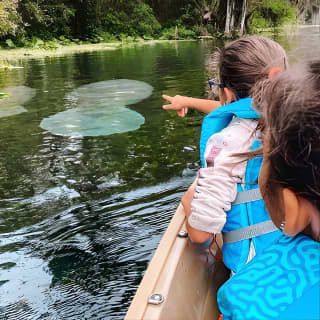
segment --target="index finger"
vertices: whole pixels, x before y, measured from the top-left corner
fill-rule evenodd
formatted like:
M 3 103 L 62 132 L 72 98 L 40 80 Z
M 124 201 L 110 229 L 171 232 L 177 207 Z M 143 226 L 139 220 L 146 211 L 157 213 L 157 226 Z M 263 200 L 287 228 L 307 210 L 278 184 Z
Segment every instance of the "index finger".
M 172 102 L 173 97 L 163 94 L 162 97 L 164 99 L 170 102 Z

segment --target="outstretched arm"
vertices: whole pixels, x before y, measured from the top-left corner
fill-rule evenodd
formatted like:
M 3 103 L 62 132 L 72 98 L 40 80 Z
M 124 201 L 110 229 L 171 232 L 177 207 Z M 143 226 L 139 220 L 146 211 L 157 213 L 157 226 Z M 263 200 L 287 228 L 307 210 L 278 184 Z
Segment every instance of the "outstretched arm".
M 166 95 L 162 95 L 162 97 L 166 100 L 170 102 L 170 103 L 171 104 L 163 105 L 163 109 L 168 110 L 174 110 L 177 112 L 178 116 L 184 117 L 187 113 L 188 112 L 188 108 L 191 108 L 207 114 L 211 112 L 221 106 L 221 105 L 220 101 L 201 99 L 183 96 L 177 95 L 173 97 L 171 96 Z

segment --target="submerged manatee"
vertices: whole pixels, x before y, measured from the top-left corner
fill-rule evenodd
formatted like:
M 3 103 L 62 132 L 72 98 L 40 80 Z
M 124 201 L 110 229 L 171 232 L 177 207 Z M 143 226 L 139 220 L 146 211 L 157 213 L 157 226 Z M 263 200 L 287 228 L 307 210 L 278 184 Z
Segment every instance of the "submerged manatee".
M 33 98 L 37 90 L 24 86 L 15 86 L 2 89 L 0 91 L 9 95 L 0 100 L 0 118 L 16 115 L 27 111 L 22 105 Z
M 136 103 L 146 98 L 151 95 L 153 88 L 146 83 L 134 80 L 121 79 L 115 80 L 103 81 L 82 86 L 76 89 L 65 97 L 69 105 L 75 106 L 75 108 L 59 113 L 42 120 L 39 127 L 58 135 L 75 136 L 92 136 L 109 135 L 115 133 L 120 133 L 138 129 L 144 122 L 144 117 L 140 114 L 125 107 L 128 105 Z

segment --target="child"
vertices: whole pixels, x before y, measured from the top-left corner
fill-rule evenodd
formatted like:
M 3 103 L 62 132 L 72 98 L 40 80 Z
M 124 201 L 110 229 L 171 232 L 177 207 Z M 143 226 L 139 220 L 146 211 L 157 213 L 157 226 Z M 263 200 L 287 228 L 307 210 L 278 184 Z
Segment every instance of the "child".
M 280 320 L 284 319 L 297 320 L 315 320 L 320 318 L 320 139 L 320 60 L 306 64 L 304 68 L 285 72 L 259 86 L 254 97 L 254 103 L 258 102 L 259 109 L 262 110 L 264 142 L 263 147 L 264 160 L 259 179 L 259 184 L 267 208 L 274 223 L 283 231 L 283 235 L 268 247 L 222 286 L 218 293 L 219 307 L 223 314 L 223 320 L 245 319 L 250 320 Z
M 200 156 L 203 168 L 199 170 L 197 179 L 183 197 L 182 201 L 187 219 L 187 230 L 192 240 L 196 242 L 205 242 L 215 234 L 222 231 L 224 238 L 223 253 L 224 263 L 232 272 L 236 272 L 277 236 L 276 228 L 270 221 L 257 187 L 257 180 L 262 159 L 258 158 L 247 162 L 245 157 L 235 156 L 235 154 L 244 154 L 259 147 L 258 135 L 256 130 L 259 116 L 251 107 L 250 91 L 257 81 L 266 79 L 285 69 L 287 65 L 287 60 L 285 52 L 281 46 L 272 40 L 262 37 L 253 36 L 235 40 L 222 49 L 218 63 L 219 79 L 214 81 L 215 85 L 219 87 L 220 102 L 209 102 L 205 110 L 206 100 L 177 96 L 171 99 L 173 106 L 164 106 L 165 109 L 176 109 L 182 117 L 189 106 L 201 111 L 215 110 L 204 119 L 202 129 L 200 144 Z

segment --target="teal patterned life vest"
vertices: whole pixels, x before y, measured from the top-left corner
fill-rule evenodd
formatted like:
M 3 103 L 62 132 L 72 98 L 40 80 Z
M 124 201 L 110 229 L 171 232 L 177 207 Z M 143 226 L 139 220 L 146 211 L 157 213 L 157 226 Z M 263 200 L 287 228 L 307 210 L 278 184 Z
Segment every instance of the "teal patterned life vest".
M 200 141 L 200 157 L 203 167 L 205 163 L 204 156 L 205 149 L 207 142 L 212 135 L 220 131 L 228 125 L 234 116 L 241 118 L 252 119 L 258 119 L 260 115 L 251 108 L 251 98 L 245 98 L 219 108 L 214 111 L 205 117 L 202 125 L 202 129 Z M 251 240 L 253 244 L 257 255 L 268 245 L 281 235 L 281 232 L 278 230 L 236 242 L 224 244 L 222 248 L 224 264 L 234 272 L 238 272 L 246 263 L 248 258 Z M 226 214 L 226 223 L 222 231 L 224 235 L 231 231 L 237 230 L 259 224 L 259 223 L 269 221 L 270 219 L 262 199 L 245 203 L 232 205 L 230 210 Z M 245 174 L 245 184 L 237 184 L 238 194 L 249 190 L 258 189 L 258 178 L 262 161 L 262 156 L 260 156 L 248 161 Z M 255 140 L 251 148 L 253 150 L 261 146 L 261 141 Z
M 307 236 L 300 234 L 294 237 L 289 237 L 283 235 L 270 245 L 261 253 L 253 258 L 249 263 L 230 279 L 219 289 L 217 297 L 219 308 L 223 315 L 223 320 L 315 320 L 319 320 L 320 316 L 320 243 L 313 240 Z

